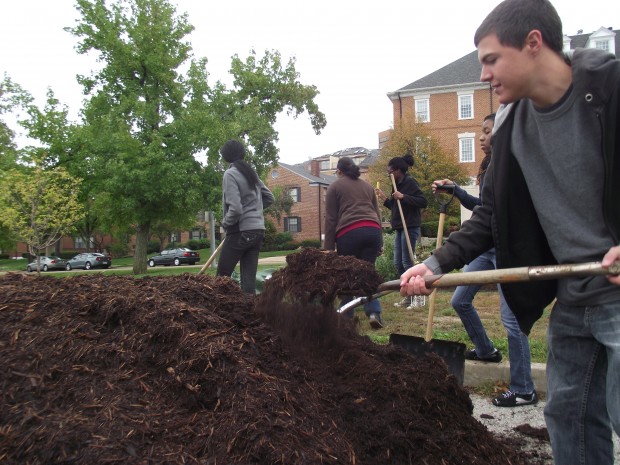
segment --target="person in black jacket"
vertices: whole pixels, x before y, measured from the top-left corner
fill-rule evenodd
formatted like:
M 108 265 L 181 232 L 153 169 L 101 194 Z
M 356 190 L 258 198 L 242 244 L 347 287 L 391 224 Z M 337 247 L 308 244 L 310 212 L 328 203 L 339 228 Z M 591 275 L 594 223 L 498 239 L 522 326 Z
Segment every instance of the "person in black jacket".
M 620 92 L 620 62 L 613 54 L 597 49 L 576 49 L 569 55 L 564 53 L 562 23 L 555 9 L 548 0 L 505 0 L 490 13 L 477 30 L 474 39 L 482 67 L 481 80 L 490 84 L 502 107 L 497 112 L 492 145 L 493 158 L 485 177 L 481 206 L 475 208 L 471 219 L 465 222 L 430 259 L 409 269 L 401 278 L 401 295 L 430 294 L 421 276 L 452 271 L 495 245 L 498 268 L 598 261 L 606 268 L 620 259 Z M 545 417 L 556 465 L 583 464 L 610 465 L 614 463 L 612 434 L 620 434 L 620 276 L 570 276 L 559 280 L 502 284 L 503 293 L 523 332 L 528 334 L 547 306 L 555 299 L 548 326 L 547 394 Z
M 495 406 L 506 407 L 524 406 L 537 403 L 538 399 L 531 372 L 531 357 L 528 337 L 521 330 L 514 314 L 506 302 L 498 285 L 500 297 L 500 317 L 507 334 L 508 350 L 510 365 L 510 389 L 495 397 L 492 402 Z M 457 286 L 451 300 L 451 304 L 461 319 L 466 330 L 475 347 L 465 353 L 465 359 L 499 363 L 502 359 L 501 354 L 489 338 L 473 303 L 476 294 L 483 286 L 479 284 Z M 483 188 L 485 175 L 491 160 L 491 138 L 496 114 L 490 114 L 484 118 L 480 140 L 481 148 L 485 155 L 481 163 L 477 179 L 480 190 Z M 432 185 L 433 191 L 440 190 L 446 184 L 454 185 L 454 193 L 464 207 L 471 210 L 482 203 L 481 195 L 477 197 L 471 195 L 448 179 L 434 181 Z M 464 270 L 468 272 L 477 271 L 496 269 L 495 249 L 491 249 L 468 263 Z
M 392 192 L 389 198 L 379 187 L 374 190 L 385 207 L 391 210 L 391 226 L 395 230 L 394 251 L 394 265 L 399 275 L 412 266 L 414 258 L 410 256 L 405 231 L 405 227 L 408 234 L 412 249 L 415 250 L 415 244 L 421 233 L 421 209 L 426 208 L 427 202 L 416 180 L 407 173 L 409 167 L 414 165 L 413 157 L 410 153 L 404 156 L 392 158 L 388 163 L 388 175 L 393 175 L 396 182 L 396 191 L 392 186 Z M 413 308 L 413 300 L 407 297 L 395 305 Z M 399 200 L 406 224 L 403 224 L 398 204 Z

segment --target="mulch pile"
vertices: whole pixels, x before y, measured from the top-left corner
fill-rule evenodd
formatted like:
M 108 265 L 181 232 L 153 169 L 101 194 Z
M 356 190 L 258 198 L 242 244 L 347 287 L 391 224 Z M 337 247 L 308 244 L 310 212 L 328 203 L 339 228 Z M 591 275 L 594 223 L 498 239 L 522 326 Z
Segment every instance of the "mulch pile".
M 336 314 L 325 297 L 334 291 L 313 294 L 325 303 L 301 303 L 290 297 L 302 290 L 286 271 L 278 272 L 260 297 L 245 295 L 233 279 L 192 274 L 137 279 L 96 274 L 60 279 L 11 273 L 0 278 L 0 464 L 348 464 L 355 465 L 402 464 L 537 464 L 536 458 L 494 437 L 471 416 L 472 405 L 466 392 L 458 385 L 437 356 L 415 357 L 397 347 L 377 345 L 358 335 L 351 320 Z M 296 258 L 301 268 L 312 269 L 311 257 L 303 252 Z M 278 305 L 272 295 L 290 296 Z M 285 293 L 277 284 L 289 285 Z

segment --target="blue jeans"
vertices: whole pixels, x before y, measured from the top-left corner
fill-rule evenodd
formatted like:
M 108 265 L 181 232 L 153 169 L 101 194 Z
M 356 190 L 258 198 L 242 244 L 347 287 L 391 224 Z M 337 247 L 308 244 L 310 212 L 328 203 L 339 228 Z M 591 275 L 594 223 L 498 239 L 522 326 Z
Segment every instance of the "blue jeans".
M 362 227 L 351 230 L 336 239 L 337 254 L 343 256 L 354 256 L 359 259 L 366 261 L 374 265 L 382 247 L 382 234 L 381 229 L 370 227 Z M 381 306 L 379 300 L 376 299 L 364 304 L 364 309 L 367 316 L 372 313 L 381 314 Z M 341 306 L 347 303 L 354 298 L 350 296 L 344 296 L 341 300 Z M 349 316 L 353 316 L 352 312 Z
M 574 307 L 556 303 L 551 313 L 548 331 L 548 347 L 547 370 L 548 398 L 545 410 L 545 418 L 551 440 L 555 465 L 610 465 L 614 464 L 612 436 L 612 428 L 620 437 L 620 300 L 598 306 L 588 307 Z
M 264 230 L 251 230 L 227 234 L 224 245 L 221 251 L 217 269 L 217 276 L 231 276 L 237 264 L 240 263 L 240 275 L 241 287 L 243 291 L 249 294 L 256 294 L 256 275 L 257 271 L 259 254 L 264 238 Z
M 507 304 L 498 285 L 500 296 L 500 315 L 502 323 L 507 333 L 509 362 L 510 366 L 510 391 L 521 394 L 529 394 L 535 389 L 531 373 L 531 357 L 528 337 L 521 331 L 515 316 Z M 459 316 L 469 337 L 475 345 L 476 354 L 481 358 L 489 357 L 496 348 L 488 337 L 478 314 L 473 304 L 474 297 L 480 289 L 481 285 L 457 286 L 452 298 L 451 304 Z M 479 256 L 465 267 L 465 271 L 479 271 L 496 269 L 495 251 L 492 249 Z
M 410 257 L 405 233 L 404 230 L 395 230 L 394 253 L 394 265 L 400 277 L 405 271 L 413 266 L 413 257 Z M 415 254 L 415 248 L 417 240 L 420 236 L 421 232 L 420 226 L 407 229 L 412 249 Z

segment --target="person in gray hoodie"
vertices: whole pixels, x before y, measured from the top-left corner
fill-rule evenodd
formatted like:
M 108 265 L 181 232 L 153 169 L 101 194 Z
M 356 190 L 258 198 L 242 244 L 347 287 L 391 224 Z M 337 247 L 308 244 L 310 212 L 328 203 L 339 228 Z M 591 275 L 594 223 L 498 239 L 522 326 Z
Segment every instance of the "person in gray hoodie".
M 231 276 L 237 264 L 240 263 L 241 286 L 244 292 L 255 295 L 256 277 L 259 253 L 264 240 L 265 227 L 263 210 L 273 203 L 274 199 L 273 195 L 259 178 L 255 170 L 244 160 L 246 152 L 244 145 L 240 141 L 232 139 L 226 142 L 221 149 L 220 153 L 224 160 L 231 164 L 223 176 L 223 215 L 222 225 L 226 232 L 226 239 L 221 251 L 217 269 L 217 276 Z

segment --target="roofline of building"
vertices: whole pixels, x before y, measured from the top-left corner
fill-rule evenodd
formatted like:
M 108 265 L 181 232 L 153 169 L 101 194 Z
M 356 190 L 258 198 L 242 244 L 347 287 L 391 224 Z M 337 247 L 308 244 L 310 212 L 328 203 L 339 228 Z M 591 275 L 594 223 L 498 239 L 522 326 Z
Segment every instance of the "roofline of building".
M 450 92 L 460 89 L 469 89 L 473 88 L 474 90 L 483 89 L 488 89 L 490 84 L 483 82 L 473 82 L 471 83 L 467 83 L 444 86 L 423 87 L 412 89 L 408 89 L 390 92 L 386 94 L 390 100 L 395 101 L 400 98 L 414 96 L 418 94 L 434 94 Z

